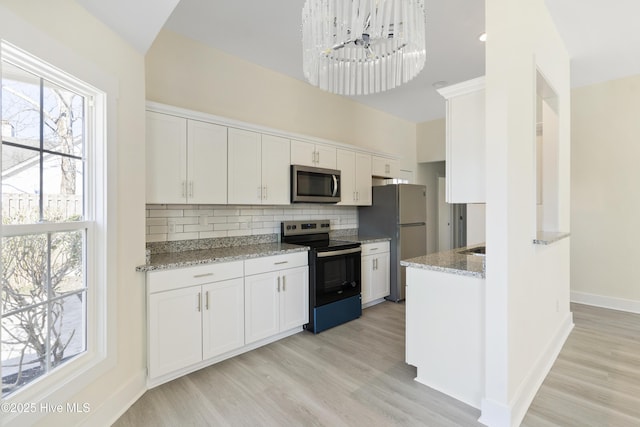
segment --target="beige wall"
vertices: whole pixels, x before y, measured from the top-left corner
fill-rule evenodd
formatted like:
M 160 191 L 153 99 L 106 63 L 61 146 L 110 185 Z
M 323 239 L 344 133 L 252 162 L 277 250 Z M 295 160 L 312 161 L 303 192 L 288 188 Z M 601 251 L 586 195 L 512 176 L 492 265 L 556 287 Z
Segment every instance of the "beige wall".
M 108 315 L 117 328 L 115 345 L 111 347 L 113 367 L 98 377 L 89 385 L 83 385 L 84 377 L 65 384 L 63 391 L 47 398 L 45 403 L 56 403 L 71 393 L 70 402 L 89 403 L 91 410 L 88 414 L 56 413 L 44 414 L 38 424 L 45 426 L 64 426 L 75 425 L 84 420 L 89 425 L 107 425 L 114 421 L 112 417 L 125 408 L 145 389 L 146 352 L 144 276 L 134 270 L 137 265 L 144 264 L 145 231 L 144 214 L 144 154 L 144 119 L 144 58 L 72 0 L 39 1 L 35 0 L 3 0 L 0 5 L 0 37 L 70 73 L 92 84 L 106 79 L 113 83 L 116 92 L 109 93 L 112 108 L 109 112 L 109 140 L 115 155 L 111 169 L 114 187 L 110 189 L 112 216 L 116 228 L 109 234 L 110 244 L 115 246 L 116 265 L 109 265 L 110 280 L 108 286 L 114 293 L 115 298 L 108 308 Z M 23 420 L 18 425 L 32 425 L 34 421 Z
M 438 241 L 439 237 L 438 230 L 439 223 L 438 210 L 438 177 L 445 177 L 445 161 L 437 162 L 419 163 L 417 168 L 416 183 L 421 184 L 426 186 L 427 195 L 426 199 L 427 211 L 427 253 L 433 253 L 438 251 Z
M 640 226 L 640 166 L 640 75 L 575 89 L 572 92 L 572 146 L 571 159 L 572 163 L 571 180 L 572 187 L 571 208 L 572 241 L 571 256 L 571 288 L 573 298 L 591 303 L 640 312 L 640 288 L 638 284 L 640 247 L 638 241 Z
M 401 169 L 415 171 L 416 135 L 415 124 L 353 102 L 349 99 L 324 92 L 306 83 L 250 63 L 169 31 L 162 31 L 157 38 L 146 56 L 146 87 L 148 100 L 181 107 L 278 129 L 353 145 L 402 156 Z
M 427 162 L 445 161 L 446 157 L 446 129 L 445 118 L 416 124 L 416 131 L 417 159 L 418 163 Z
M 518 425 L 561 346 L 572 325 L 569 309 L 569 238 L 547 246 L 532 244 L 536 233 L 535 160 L 536 86 L 536 67 L 542 72 L 558 94 L 560 115 L 559 192 L 560 228 L 569 230 L 570 71 L 568 55 L 543 0 L 516 2 L 509 0 L 487 0 L 486 91 L 487 250 L 490 254 L 486 275 L 486 388 L 482 408 L 482 421 L 494 426 Z

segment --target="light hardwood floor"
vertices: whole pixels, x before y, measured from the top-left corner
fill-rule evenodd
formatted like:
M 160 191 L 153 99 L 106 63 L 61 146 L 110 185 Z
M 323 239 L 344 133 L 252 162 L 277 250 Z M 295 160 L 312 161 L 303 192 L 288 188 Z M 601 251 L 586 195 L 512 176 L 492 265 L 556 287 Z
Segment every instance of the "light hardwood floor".
M 404 305 L 387 302 L 364 310 L 361 318 L 316 335 L 304 332 L 193 373 L 148 391 L 114 424 L 118 427 L 135 426 L 392 426 L 478 426 L 479 411 L 414 381 L 415 368 L 404 364 Z M 576 326 L 525 418 L 522 426 L 640 426 L 640 316 L 574 304 L 572 309 Z

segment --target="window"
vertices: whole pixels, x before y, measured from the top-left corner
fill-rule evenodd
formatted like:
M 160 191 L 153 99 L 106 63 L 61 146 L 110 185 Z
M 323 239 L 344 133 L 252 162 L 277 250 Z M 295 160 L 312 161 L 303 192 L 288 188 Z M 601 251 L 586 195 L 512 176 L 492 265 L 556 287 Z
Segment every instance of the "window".
M 1 323 L 0 334 L 2 397 L 6 397 L 86 353 L 92 342 L 89 328 L 96 284 L 92 280 L 95 215 L 92 157 L 94 113 L 92 106 L 95 93 L 89 86 L 23 53 L 9 49 L 3 44 L 1 69 L 2 77 L 1 113 L 2 127 L 2 164 L 1 187 L 2 202 L 1 277 Z

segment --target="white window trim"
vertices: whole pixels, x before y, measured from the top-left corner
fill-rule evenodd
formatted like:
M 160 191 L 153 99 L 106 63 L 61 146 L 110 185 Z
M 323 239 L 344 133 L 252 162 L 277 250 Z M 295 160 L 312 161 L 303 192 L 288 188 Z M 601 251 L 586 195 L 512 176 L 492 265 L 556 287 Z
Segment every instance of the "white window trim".
M 88 120 L 97 119 L 88 128 L 93 132 L 87 139 L 86 155 L 93 170 L 87 174 L 85 185 L 93 190 L 87 192 L 86 209 L 92 213 L 93 219 L 87 229 L 87 241 L 92 243 L 88 245 L 86 257 L 87 303 L 87 350 L 49 373 L 18 390 L 1 401 L 10 404 L 35 404 L 37 409 L 42 404 L 63 404 L 116 365 L 116 299 L 115 278 L 117 274 L 116 259 L 116 200 L 114 192 L 108 189 L 116 187 L 115 146 L 115 100 L 117 96 L 117 85 L 107 76 L 95 76 L 91 79 L 84 79 L 80 76 L 72 76 L 51 65 L 47 65 L 44 59 L 40 60 L 4 40 L 0 40 L 0 63 L 3 58 L 28 69 L 36 68 L 38 75 L 54 82 L 64 82 L 67 87 L 92 96 L 93 100 Z M 13 422 L 33 422 L 48 414 L 42 410 L 30 413 L 4 413 L 0 425 L 7 425 Z M 85 64 L 77 57 L 73 68 L 85 70 L 94 68 Z M 96 85 L 75 83 L 79 80 L 89 81 L 97 79 Z M 106 91 L 98 90 L 96 86 L 106 87 Z M 112 132 L 110 138 L 107 129 Z M 51 46 L 54 51 L 56 46 Z

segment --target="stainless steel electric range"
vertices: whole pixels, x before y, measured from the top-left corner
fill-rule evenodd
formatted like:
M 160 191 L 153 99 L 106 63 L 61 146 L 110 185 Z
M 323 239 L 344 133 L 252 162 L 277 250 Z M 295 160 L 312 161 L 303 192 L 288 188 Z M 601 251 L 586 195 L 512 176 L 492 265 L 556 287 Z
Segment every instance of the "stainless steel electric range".
M 357 318 L 361 316 L 361 248 L 359 242 L 331 240 L 329 236 L 330 220 L 315 220 L 313 221 L 285 221 L 281 223 L 281 241 L 286 243 L 302 245 L 310 247 L 309 256 L 309 324 L 304 326 L 308 330 L 317 333 Z

